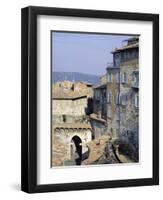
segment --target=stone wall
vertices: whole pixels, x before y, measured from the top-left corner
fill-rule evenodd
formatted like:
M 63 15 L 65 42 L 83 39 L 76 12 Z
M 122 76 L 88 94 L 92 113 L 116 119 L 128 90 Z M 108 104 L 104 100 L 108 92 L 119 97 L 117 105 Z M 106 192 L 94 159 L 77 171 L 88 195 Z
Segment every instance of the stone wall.
M 80 153 L 84 153 L 88 150 L 85 144 L 92 140 L 92 132 L 90 124 L 88 115 L 86 114 L 91 111 L 88 108 L 88 104 L 90 108 L 91 106 L 92 91 L 92 87 L 89 83 L 81 82 L 62 81 L 55 83 L 52 87 L 52 166 L 63 166 L 71 164 L 71 165 L 75 165 L 75 159 L 77 155 L 80 159 Z M 79 148 L 81 151 L 79 154 Z
M 57 124 L 62 123 L 60 124 L 67 123 L 84 123 L 84 124 L 89 122 L 89 117 L 85 115 L 76 116 L 72 115 L 67 115 L 63 114 L 65 115 L 52 115 L 52 122 L 53 124 Z
M 139 97 L 139 82 L 136 84 L 133 83 L 133 72 L 138 71 L 139 71 L 139 68 L 138 59 L 133 60 L 128 62 L 123 62 L 121 65 L 121 75 L 122 77 L 125 72 L 127 76 L 127 80 L 125 83 L 121 83 L 120 86 L 120 90 L 122 98 L 123 98 L 123 94 L 126 99 L 126 103 L 124 104 L 125 105 L 121 104 L 120 109 L 121 120 L 120 121 L 120 131 L 121 135 L 123 135 L 127 138 L 138 148 L 138 144 L 139 126 L 139 105 L 135 105 L 135 101 L 138 95 L 138 99 Z M 138 104 L 140 103 L 138 102 L 137 102 Z
M 105 123 L 101 123 L 103 122 L 90 118 L 92 119 L 90 119 L 91 123 L 93 135 L 93 138 L 96 139 L 104 135 L 109 135 L 108 128 Z
M 74 156 L 75 151 L 74 150 L 72 151 L 73 144 L 72 139 L 74 136 L 78 136 L 81 140 L 82 152 L 82 154 L 89 150 L 88 149 L 86 146 L 86 143 L 92 140 L 92 134 L 91 129 L 77 129 L 73 128 L 71 129 L 54 129 L 52 135 L 52 165 L 53 167 L 57 166 L 61 166 L 65 165 L 66 161 L 71 160 L 73 160 L 75 155 Z
M 107 120 L 108 132 L 112 135 L 110 136 L 116 138 L 119 132 L 119 98 L 118 96 L 120 92 L 120 85 L 119 74 L 120 69 L 118 68 L 107 68 L 107 75 L 110 76 L 111 76 L 111 82 L 108 81 L 107 84 Z
M 102 84 L 106 84 L 107 82 L 107 74 L 106 74 L 100 77 L 100 83 Z
M 68 115 L 79 116 L 84 115 L 86 114 L 87 104 L 87 99 L 85 96 L 84 98 L 74 99 L 76 100 L 68 99 L 69 100 L 65 99 L 53 99 L 52 102 L 52 114 L 55 115 Z

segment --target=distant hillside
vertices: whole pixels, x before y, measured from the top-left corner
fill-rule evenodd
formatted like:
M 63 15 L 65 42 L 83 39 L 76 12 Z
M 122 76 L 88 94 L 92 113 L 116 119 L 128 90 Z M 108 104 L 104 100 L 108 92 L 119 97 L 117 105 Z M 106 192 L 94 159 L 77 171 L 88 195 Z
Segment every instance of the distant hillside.
M 99 76 L 94 75 L 90 74 L 86 74 L 77 72 L 53 72 L 52 77 L 52 81 L 55 82 L 65 80 L 74 81 L 78 82 L 76 81 L 85 81 L 91 83 L 95 85 L 99 84 L 100 78 L 99 80 Z

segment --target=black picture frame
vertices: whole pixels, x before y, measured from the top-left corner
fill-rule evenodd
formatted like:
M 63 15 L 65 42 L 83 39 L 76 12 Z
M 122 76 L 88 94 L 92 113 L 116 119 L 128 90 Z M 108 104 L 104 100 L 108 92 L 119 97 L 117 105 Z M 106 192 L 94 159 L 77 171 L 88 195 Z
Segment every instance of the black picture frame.
M 106 188 L 125 187 L 137 186 L 158 185 L 159 183 L 159 14 L 132 13 L 124 12 L 103 11 L 95 10 L 69 9 L 63 8 L 38 7 L 31 6 L 30 7 L 22 8 L 21 15 L 21 78 L 22 76 L 21 85 L 21 149 L 21 190 L 30 193 L 45 192 L 64 191 L 73 190 L 96 189 Z M 37 183 L 37 15 L 65 16 L 91 18 L 132 20 L 145 21 L 151 21 L 153 24 L 153 178 L 146 178 L 122 180 L 104 181 L 72 183 L 39 185 Z

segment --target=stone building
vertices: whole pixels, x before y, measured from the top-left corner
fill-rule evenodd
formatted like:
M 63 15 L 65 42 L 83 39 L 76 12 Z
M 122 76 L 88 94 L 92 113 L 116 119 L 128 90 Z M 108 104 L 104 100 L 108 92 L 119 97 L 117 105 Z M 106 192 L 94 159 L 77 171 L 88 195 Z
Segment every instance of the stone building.
M 140 38 L 137 37 L 127 40 L 127 45 L 124 46 L 113 52 L 115 53 L 119 52 L 120 58 L 120 79 L 121 77 L 120 86 L 120 134 L 126 138 L 128 138 L 130 141 L 136 148 L 138 151 L 138 147 L 139 125 L 139 39 Z
M 57 124 L 53 125 L 52 142 L 52 167 L 56 166 L 75 165 L 80 165 L 82 160 L 82 154 L 83 154 L 88 151 L 86 144 L 87 143 L 92 140 L 92 132 L 90 124 L 76 123 L 64 123 L 60 124 Z
M 120 70 L 119 66 L 110 66 L 110 64 L 107 68 L 107 74 L 108 80 L 106 85 L 107 89 L 107 118 L 106 116 L 108 131 L 110 133 L 111 137 L 115 138 L 119 132 L 119 128 L 120 122 L 119 116 L 120 108 L 119 110 L 120 87 L 120 83 L 119 78 L 120 74 Z
M 107 71 L 105 75 L 101 77 L 101 84 L 97 87 L 94 88 L 94 107 L 93 114 L 91 114 L 91 122 L 93 126 L 95 138 L 101 135 L 109 135 L 113 138 L 118 138 L 122 137 L 127 138 L 138 150 L 138 140 L 139 104 L 139 42 L 139 37 L 134 37 L 125 41 L 125 45 L 115 49 L 112 51 L 113 57 L 113 63 L 109 63 L 107 67 Z M 97 127 L 102 127 L 101 132 Z
M 132 37 L 125 41 L 123 46 L 116 48 L 112 51 L 113 57 L 113 63 L 107 63 L 106 73 L 100 79 L 101 83 L 98 85 L 93 87 L 90 83 L 84 82 L 78 82 L 64 81 L 56 82 L 52 87 L 52 166 L 79 165 L 86 163 L 89 164 L 95 159 L 97 163 L 99 162 L 95 155 L 95 150 L 99 151 L 97 146 L 103 141 L 102 137 L 106 139 L 106 143 L 103 147 L 110 145 L 109 150 L 113 150 L 113 154 L 116 154 L 116 159 L 118 155 L 120 162 L 129 162 L 128 155 L 129 153 L 132 162 L 137 162 L 139 157 L 139 153 L 138 149 L 139 145 L 139 78 L 139 37 Z M 122 155 L 122 151 L 126 155 L 125 160 Z M 110 163 L 118 162 L 113 159 L 115 161 L 108 161 Z M 106 155 L 105 150 L 102 155 Z M 90 159 L 92 154 L 94 159 Z M 89 157 L 85 156 L 90 153 Z
M 95 139 L 101 136 L 106 134 L 107 130 L 107 119 L 106 121 L 107 115 L 107 104 L 106 87 L 107 89 L 106 84 L 101 84 L 101 85 L 94 87 L 93 105 L 93 112 L 94 113 L 90 114 L 90 119 L 92 127 L 93 137 Z
M 80 164 L 82 159 L 82 154 L 86 152 L 87 150 L 85 143 L 86 143 L 92 140 L 92 129 L 89 121 L 89 117 L 87 115 L 90 111 L 91 106 L 89 106 L 90 102 L 89 100 L 92 99 L 92 88 L 91 84 L 83 82 L 60 81 L 62 82 L 57 82 L 53 84 L 52 89 L 52 166 L 56 166 L 67 165 L 71 164 L 72 165 Z

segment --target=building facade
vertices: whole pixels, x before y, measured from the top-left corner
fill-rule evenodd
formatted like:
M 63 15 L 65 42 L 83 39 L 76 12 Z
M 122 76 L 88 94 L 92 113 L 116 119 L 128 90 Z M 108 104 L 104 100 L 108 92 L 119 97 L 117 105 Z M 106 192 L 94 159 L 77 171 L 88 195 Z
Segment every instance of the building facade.
M 106 88 L 107 90 L 106 84 L 101 84 L 101 85 L 94 87 L 93 105 L 93 112 L 94 113 L 90 114 L 90 123 L 91 121 L 93 135 L 93 139 L 95 139 L 103 135 L 106 135 L 107 133 L 107 114 L 107 97 Z
M 121 77 L 120 86 L 120 134 L 125 137 L 129 139 L 130 142 L 134 145 L 138 152 L 139 140 L 139 39 L 138 37 L 136 38 L 131 38 L 131 39 L 127 41 L 127 45 L 119 49 L 121 59 L 120 68 L 120 79 Z
M 119 115 L 120 107 L 119 109 L 119 104 L 120 84 L 120 80 L 119 78 L 120 74 L 120 70 L 119 66 L 108 66 L 107 69 L 107 78 L 108 76 L 107 85 L 107 122 L 108 132 L 109 132 L 111 137 L 113 138 L 117 137 L 117 136 L 119 132 L 120 120 Z
M 133 37 L 126 41 L 122 47 L 117 48 L 112 51 L 113 57 L 113 63 L 109 63 L 107 67 L 107 71 L 105 75 L 101 77 L 101 83 L 98 87 L 94 88 L 94 114 L 98 119 L 98 123 L 100 123 L 100 120 L 105 120 L 105 123 L 101 123 L 105 128 L 102 129 L 101 133 L 95 131 L 94 135 L 101 135 L 108 134 L 114 139 L 123 137 L 128 140 L 138 149 L 139 121 L 139 37 Z M 96 124 L 94 119 L 92 124 Z
M 92 129 L 87 114 L 89 111 L 88 107 L 89 101 L 92 97 L 91 85 L 87 83 L 74 82 L 68 81 L 62 81 L 53 84 L 52 93 L 52 167 L 55 166 L 70 165 L 68 164 L 75 165 L 79 165 L 82 159 L 82 155 L 88 150 L 85 144 L 92 140 Z

